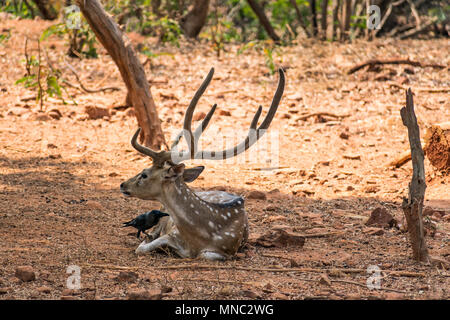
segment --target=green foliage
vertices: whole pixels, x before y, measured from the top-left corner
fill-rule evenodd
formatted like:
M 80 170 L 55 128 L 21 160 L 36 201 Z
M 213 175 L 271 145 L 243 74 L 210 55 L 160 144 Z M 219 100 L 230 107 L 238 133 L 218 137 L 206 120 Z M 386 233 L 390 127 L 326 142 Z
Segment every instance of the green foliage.
M 350 26 L 354 28 L 365 29 L 367 28 L 367 16 L 364 15 L 360 16 L 352 15 L 354 16 L 351 16 Z
M 450 5 L 445 5 L 447 6 L 439 7 L 435 7 L 428 10 L 428 15 L 434 18 L 435 18 L 438 23 L 445 21 L 450 14 Z
M 34 18 L 33 13 L 27 5 L 26 5 L 24 1 L 11 0 L 8 0 L 4 1 L 0 1 L 0 11 L 6 12 L 12 14 L 21 18 Z M 28 1 L 29 6 L 35 10 L 36 12 L 37 10 L 32 2 L 33 1 Z
M 178 22 L 166 16 L 158 19 L 149 20 L 145 23 L 144 23 L 143 27 L 148 26 L 153 29 L 153 33 L 157 35 L 161 42 L 168 42 L 173 44 L 179 47 L 179 38 L 181 34 L 181 30 L 179 26 Z
M 0 45 L 1 45 L 7 42 L 11 37 L 11 31 L 8 29 L 7 28 L 4 32 L 0 33 Z
M 80 28 L 74 29 L 68 27 L 67 23 L 59 23 L 51 26 L 44 30 L 40 38 L 42 42 L 51 36 L 55 35 L 61 38 L 66 38 L 69 45 L 68 54 L 73 57 L 97 58 L 98 55 L 96 47 L 97 41 L 95 34 L 90 28 L 88 24 L 79 12 L 73 12 L 66 17 L 66 19 L 79 19 L 80 23 Z
M 170 53 L 166 52 L 162 52 L 156 53 L 152 52 L 147 46 L 145 46 L 139 51 L 147 57 L 150 64 L 150 68 L 152 68 L 154 59 L 163 56 L 168 56 L 174 59 L 174 55 Z
M 242 46 L 238 51 L 238 56 L 247 50 L 251 49 L 256 51 L 264 55 L 266 65 L 271 75 L 275 74 L 277 70 L 274 60 L 274 53 L 277 54 L 277 47 L 272 40 L 267 40 L 263 41 L 251 41 Z
M 24 62 L 25 64 L 26 74 L 15 82 L 16 85 L 22 84 L 25 88 L 34 89 L 37 93 L 36 101 L 40 103 L 41 110 L 43 109 L 44 103 L 47 97 L 58 97 L 65 105 L 66 103 L 63 95 L 63 91 L 70 97 L 65 88 L 61 83 L 64 82 L 61 71 L 52 67 L 49 63 L 47 65 L 42 63 L 41 56 L 40 41 L 38 41 L 38 51 L 39 53 L 38 58 L 34 55 L 29 56 L 27 52 L 27 43 L 25 46 L 25 58 Z M 76 102 L 72 100 L 75 105 Z

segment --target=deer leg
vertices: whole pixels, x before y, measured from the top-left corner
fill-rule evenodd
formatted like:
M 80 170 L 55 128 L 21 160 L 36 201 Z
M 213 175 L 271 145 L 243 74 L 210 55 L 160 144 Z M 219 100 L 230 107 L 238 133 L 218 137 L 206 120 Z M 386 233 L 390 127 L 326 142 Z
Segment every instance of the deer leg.
M 163 248 L 171 245 L 171 240 L 168 235 L 164 235 L 164 236 L 158 238 L 148 243 L 144 240 L 138 247 L 135 252 L 137 253 L 135 254 L 140 254 L 152 251 L 158 248 Z
M 189 257 L 189 252 L 184 248 L 181 245 L 178 241 L 174 241 L 174 239 L 171 234 L 166 234 L 148 243 L 144 241 L 140 244 L 136 250 L 135 249 L 136 254 L 142 254 L 153 251 L 159 248 L 166 248 L 168 247 L 174 250 L 176 254 L 184 258 Z
M 223 255 L 219 253 L 212 251 L 205 250 L 200 253 L 199 257 L 208 260 L 216 261 L 217 260 L 226 260 L 226 257 Z

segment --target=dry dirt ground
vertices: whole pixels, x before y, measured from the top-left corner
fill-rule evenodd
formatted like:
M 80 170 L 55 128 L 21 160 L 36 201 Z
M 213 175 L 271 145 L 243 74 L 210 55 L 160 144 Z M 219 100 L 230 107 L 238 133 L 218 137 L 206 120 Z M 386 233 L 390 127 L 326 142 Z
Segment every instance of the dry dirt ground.
M 125 299 L 130 291 L 142 289 L 163 293 L 163 299 L 302 299 L 306 298 L 351 299 L 448 299 L 450 295 L 449 270 L 418 264 L 412 260 L 401 207 L 412 173 L 411 162 L 393 170 L 387 164 L 409 148 L 406 128 L 402 124 L 399 111 L 405 101 L 404 87 L 411 87 L 415 94 L 416 113 L 423 133 L 427 125 L 450 120 L 449 70 L 396 65 L 372 71 L 363 70 L 351 75 L 345 74 L 349 68 L 369 58 L 407 57 L 424 63 L 450 65 L 449 40 L 409 41 L 382 40 L 349 44 L 317 43 L 304 40 L 293 46 L 276 50 L 275 63 L 286 67 L 287 85 L 282 102 L 269 131 L 274 131 L 279 151 L 279 163 L 267 159 L 251 162 L 205 161 L 206 171 L 191 186 L 204 190 L 216 187 L 245 196 L 252 241 L 234 260 L 222 262 L 180 259 L 163 253 L 137 257 L 134 251 L 140 242 L 132 229 L 120 227 L 122 222 L 148 210 L 160 207 L 158 203 L 122 197 L 118 185 L 151 163 L 131 148 L 129 141 L 138 124 L 130 111 L 116 108 L 124 104 L 126 89 L 114 64 L 101 47 L 99 59 L 70 59 L 65 57 L 65 41 L 54 37 L 42 44 L 48 51 L 49 59 L 73 83 L 78 83 L 65 65 L 64 58 L 71 62 L 86 87 L 117 86 L 121 91 L 89 94 L 68 87 L 77 105 L 49 98 L 44 110 L 58 109 L 62 116 L 59 120 L 43 117 L 35 100 L 36 92 L 14 84 L 25 72 L 23 61 L 25 36 L 29 37 L 30 53 L 37 54 L 35 40 L 49 23 L 5 19 L 0 21 L 0 31 L 11 30 L 11 38 L 0 45 L 0 233 L 0 299 L 59 299 L 66 296 L 82 299 Z M 217 112 L 203 138 L 204 146 L 217 148 L 217 135 L 239 139 L 243 137 L 259 104 L 267 110 L 277 83 L 277 75 L 270 75 L 262 55 L 252 49 L 238 55 L 238 46 L 230 46 L 219 60 L 207 44 L 182 43 L 180 48 L 157 45 L 155 41 L 130 35 L 135 42 L 147 41 L 154 52 L 172 53 L 155 58 L 146 69 L 168 143 L 175 128 L 180 128 L 185 107 L 211 66 L 216 68 L 215 76 L 196 112 L 207 112 L 214 102 L 225 112 Z M 450 253 L 450 207 L 449 178 L 437 173 L 426 159 L 427 185 L 426 204 L 442 213 L 426 217 L 428 227 L 427 243 L 432 255 L 448 261 Z M 277 227 L 308 235 L 304 247 L 261 247 L 253 239 Z M 399 227 L 373 231 L 364 225 L 374 208 L 385 207 L 398 221 Z M 71 264 L 81 267 L 81 291 L 66 290 L 67 269 Z M 370 275 L 365 271 L 371 264 L 381 268 L 381 290 L 370 290 L 365 284 Z M 110 116 L 96 120 L 86 119 L 85 106 L 105 107 L 112 111 Z M 14 276 L 17 266 L 31 266 L 36 274 L 36 281 L 23 282 Z M 316 112 L 326 112 L 343 117 L 314 116 L 302 121 L 301 116 Z M 249 199 L 249 193 L 256 190 L 264 192 L 264 199 Z M 444 92 L 427 92 L 429 88 L 445 88 Z

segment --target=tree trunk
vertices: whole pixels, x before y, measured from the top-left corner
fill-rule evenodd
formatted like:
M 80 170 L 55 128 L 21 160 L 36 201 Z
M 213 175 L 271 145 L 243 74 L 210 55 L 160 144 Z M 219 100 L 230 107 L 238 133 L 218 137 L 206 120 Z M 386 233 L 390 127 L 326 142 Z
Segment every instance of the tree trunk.
M 317 36 L 318 30 L 317 14 L 316 9 L 316 1 L 314 0 L 310 0 L 310 6 L 312 18 L 312 33 L 314 37 Z
M 194 0 L 193 6 L 191 10 L 185 15 L 180 19 L 180 26 L 186 36 L 190 38 L 196 38 L 205 24 L 206 23 L 210 0 Z
M 344 0 L 343 6 L 342 17 L 342 18 L 341 39 L 348 38 L 349 38 L 350 25 L 352 2 L 351 0 Z
M 308 31 L 305 23 L 299 8 L 296 2 L 296 0 L 290 0 L 291 5 L 293 6 L 296 12 L 296 13 L 298 20 L 299 23 L 302 28 L 307 36 L 308 37 L 310 37 L 310 33 Z
M 337 39 L 337 29 L 340 27 L 338 15 L 341 3 L 341 0 L 334 0 L 333 10 L 332 15 L 332 25 L 331 38 L 332 40 Z
M 98 0 L 77 0 L 77 3 L 87 21 L 99 40 L 117 65 L 128 90 L 129 97 L 136 113 L 138 124 L 142 129 L 141 142 L 147 146 L 156 149 L 160 149 L 165 143 L 164 135 L 161 128 L 161 125 L 145 74 L 143 67 L 136 55 L 130 40 L 124 35 L 112 18 L 105 12 Z
M 328 4 L 328 0 L 322 0 L 322 5 L 321 12 L 322 10 L 321 17 L 321 21 L 322 37 L 325 41 L 327 37 L 327 22 Z
M 279 42 L 280 40 L 279 36 L 276 33 L 266 15 L 263 9 L 256 0 L 247 0 L 247 1 L 254 12 L 257 16 L 261 25 L 262 25 L 267 33 L 270 37 L 270 38 L 276 42 Z
M 39 10 L 43 18 L 47 20 L 53 20 L 57 18 L 58 17 L 58 13 L 52 6 L 49 0 L 33 0 L 33 1 Z
M 410 146 L 413 169 L 413 174 L 411 182 L 409 185 L 409 197 L 403 199 L 402 207 L 406 218 L 410 240 L 412 247 L 414 260 L 424 262 L 429 262 L 428 249 L 425 241 L 422 214 L 426 185 L 424 163 L 424 154 L 420 140 L 420 131 L 414 111 L 413 98 L 412 92 L 408 88 L 406 95 L 406 107 L 401 108 L 400 112 L 403 124 L 407 127 Z

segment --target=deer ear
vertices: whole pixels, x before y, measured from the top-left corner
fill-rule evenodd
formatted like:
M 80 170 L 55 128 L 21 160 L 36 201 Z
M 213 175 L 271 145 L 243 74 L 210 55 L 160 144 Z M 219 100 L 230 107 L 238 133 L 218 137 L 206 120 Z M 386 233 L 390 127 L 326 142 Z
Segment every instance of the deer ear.
M 183 177 L 184 182 L 191 182 L 198 178 L 199 175 L 201 174 L 205 167 L 203 166 L 196 166 L 198 167 L 191 168 L 184 170 Z
M 175 179 L 181 176 L 182 176 L 185 171 L 185 165 L 182 163 L 181 163 L 177 165 L 170 166 L 165 173 L 164 176 L 165 179 Z

